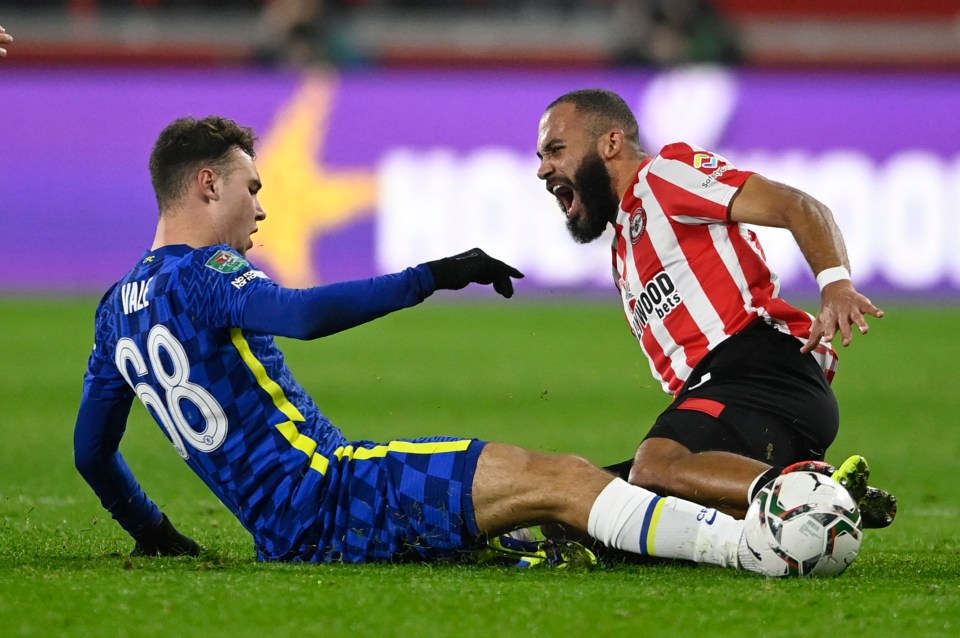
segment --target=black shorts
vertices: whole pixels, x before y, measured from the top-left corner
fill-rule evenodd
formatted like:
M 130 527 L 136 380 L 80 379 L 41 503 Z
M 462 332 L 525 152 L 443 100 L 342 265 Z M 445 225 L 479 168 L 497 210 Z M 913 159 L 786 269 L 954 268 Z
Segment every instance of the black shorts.
M 812 355 L 800 353 L 801 341 L 758 320 L 739 333 L 725 340 L 699 363 L 674 401 L 658 418 L 646 438 L 659 437 L 674 440 L 694 452 L 726 451 L 750 457 L 774 466 L 785 466 L 800 460 L 821 460 L 839 430 L 839 413 L 836 399 L 824 374 Z

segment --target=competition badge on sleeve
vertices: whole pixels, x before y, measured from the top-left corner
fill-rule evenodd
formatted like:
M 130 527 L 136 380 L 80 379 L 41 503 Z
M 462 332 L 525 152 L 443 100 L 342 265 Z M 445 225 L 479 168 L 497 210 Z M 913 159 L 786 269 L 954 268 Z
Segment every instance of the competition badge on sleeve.
M 205 264 L 209 268 L 227 274 L 234 273 L 248 266 L 248 262 L 234 253 L 224 250 L 220 250 L 209 259 Z

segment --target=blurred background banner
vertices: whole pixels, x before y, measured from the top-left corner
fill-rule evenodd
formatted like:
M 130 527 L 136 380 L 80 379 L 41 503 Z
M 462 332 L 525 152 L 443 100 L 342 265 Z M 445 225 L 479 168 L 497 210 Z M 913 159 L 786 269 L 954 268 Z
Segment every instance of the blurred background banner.
M 16 39 L 0 66 L 0 216 L 5 240 L 0 251 L 0 293 L 98 292 L 121 275 L 152 242 L 156 211 L 147 169 L 148 154 L 160 130 L 177 116 L 220 114 L 257 129 L 266 219 L 250 256 L 282 284 L 304 286 L 389 272 L 478 245 L 526 272 L 521 288 L 532 294 L 586 294 L 613 289 L 606 241 L 580 247 L 568 237 L 559 209 L 536 177 L 536 135 L 539 116 L 550 101 L 571 89 L 600 86 L 616 90 L 634 107 L 648 152 L 681 139 L 723 154 L 736 165 L 805 190 L 830 205 L 845 235 L 858 287 L 870 294 L 960 301 L 960 226 L 956 203 L 960 198 L 960 0 L 816 0 L 788 5 L 757 0 L 117 0 L 0 0 L 0 22 Z M 813 279 L 787 231 L 759 229 L 761 240 L 787 294 L 816 295 Z
M 858 282 L 864 290 L 960 298 L 960 224 L 956 215 L 960 186 L 960 73 L 735 70 L 709 66 L 687 66 L 671 69 L 584 69 L 572 71 L 384 69 L 311 72 L 244 69 L 1 69 L 3 103 L 0 124 L 0 210 L 5 240 L 0 251 L 0 290 L 24 292 L 96 291 L 110 284 L 151 244 L 156 212 L 146 162 L 157 133 L 176 116 L 218 113 L 253 127 L 259 132 L 258 163 L 265 186 L 261 197 L 268 214 L 250 257 L 286 285 L 301 286 L 380 274 L 478 245 L 525 271 L 527 289 L 577 292 L 612 288 L 607 241 L 579 247 L 567 235 L 560 210 L 536 177 L 536 131 L 541 112 L 556 96 L 576 88 L 602 86 L 619 92 L 635 108 L 646 147 L 652 153 L 670 141 L 685 140 L 721 153 L 738 166 L 804 189 L 831 206 L 845 235 Z M 805 264 L 786 231 L 761 230 L 761 240 L 787 291 L 815 292 Z

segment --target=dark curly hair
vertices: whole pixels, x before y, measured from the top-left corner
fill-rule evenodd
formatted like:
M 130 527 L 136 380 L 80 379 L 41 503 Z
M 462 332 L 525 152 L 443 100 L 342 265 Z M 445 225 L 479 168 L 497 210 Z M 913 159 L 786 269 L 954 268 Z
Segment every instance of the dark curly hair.
M 159 136 L 151 154 L 149 164 L 151 179 L 161 214 L 185 194 L 190 176 L 205 165 L 219 172 L 229 171 L 230 165 L 229 153 L 236 147 L 251 157 L 255 157 L 254 147 L 256 136 L 251 128 L 240 126 L 234 120 L 212 115 L 199 120 L 193 117 L 179 118 L 166 127 Z

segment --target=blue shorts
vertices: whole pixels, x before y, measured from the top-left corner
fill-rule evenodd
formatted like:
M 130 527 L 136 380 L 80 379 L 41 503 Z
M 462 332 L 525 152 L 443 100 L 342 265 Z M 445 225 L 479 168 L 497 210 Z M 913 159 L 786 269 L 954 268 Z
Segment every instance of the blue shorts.
M 435 437 L 407 440 L 396 440 L 382 445 L 367 441 L 353 442 L 341 448 L 342 454 L 332 458 L 324 477 L 323 498 L 318 512 L 320 536 L 301 549 L 294 560 L 353 563 L 388 561 L 455 559 L 482 546 L 473 508 L 472 489 L 478 458 L 486 443 L 478 440 Z

